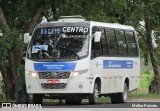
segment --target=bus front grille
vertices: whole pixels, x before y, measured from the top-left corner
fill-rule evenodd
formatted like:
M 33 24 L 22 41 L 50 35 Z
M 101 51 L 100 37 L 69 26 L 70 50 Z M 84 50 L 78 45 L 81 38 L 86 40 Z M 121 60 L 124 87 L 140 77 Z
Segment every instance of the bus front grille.
M 38 72 L 39 78 L 40 79 L 68 79 L 70 77 L 70 73 L 72 72 Z
M 52 84 L 46 83 L 42 83 L 41 85 L 43 89 L 62 89 L 66 88 L 67 83 L 60 83 Z

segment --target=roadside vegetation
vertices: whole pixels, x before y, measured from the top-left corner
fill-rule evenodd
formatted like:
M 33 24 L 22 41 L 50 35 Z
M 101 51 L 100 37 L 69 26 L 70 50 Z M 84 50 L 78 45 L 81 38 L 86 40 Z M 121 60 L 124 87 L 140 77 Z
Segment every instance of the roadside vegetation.
M 160 97 L 160 95 L 155 93 L 153 94 L 154 93 L 149 93 L 149 88 L 153 79 L 154 79 L 154 74 L 152 66 L 150 62 L 145 63 L 145 61 L 142 57 L 141 59 L 141 66 L 140 81 L 140 87 L 136 90 L 129 93 L 129 100 L 133 100 L 134 98 L 134 100 L 139 99 L 148 99 L 146 100 L 151 99 L 159 99 Z
M 135 99 L 133 100 L 138 99 L 148 99 L 146 100 L 153 99 L 160 99 L 160 94 L 153 93 L 149 93 L 149 89 L 151 82 L 153 79 L 154 75 L 152 71 L 151 72 L 147 71 L 142 71 L 141 74 L 141 78 L 140 85 L 139 89 L 138 89 L 134 91 L 129 93 L 129 98 L 130 100 Z

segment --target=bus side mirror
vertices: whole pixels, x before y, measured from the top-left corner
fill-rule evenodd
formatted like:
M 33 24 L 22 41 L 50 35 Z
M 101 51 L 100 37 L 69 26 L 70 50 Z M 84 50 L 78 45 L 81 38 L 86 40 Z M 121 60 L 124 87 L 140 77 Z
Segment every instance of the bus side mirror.
M 0 31 L 0 36 L 3 36 L 3 34 L 1 30 Z
M 94 42 L 100 42 L 101 32 L 100 31 L 96 31 L 94 34 Z
M 24 43 L 29 43 L 31 38 L 31 36 L 29 36 L 29 33 L 24 33 Z

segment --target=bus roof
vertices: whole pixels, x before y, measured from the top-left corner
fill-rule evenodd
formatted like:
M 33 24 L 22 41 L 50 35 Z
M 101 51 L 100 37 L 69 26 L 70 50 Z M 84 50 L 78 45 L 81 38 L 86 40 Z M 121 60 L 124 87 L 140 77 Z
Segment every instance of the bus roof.
M 110 23 L 100 22 L 90 21 L 91 26 L 97 26 L 110 28 L 121 29 L 129 30 L 133 30 L 135 29 L 131 26 L 127 25 L 122 25 L 118 23 Z
M 66 20 L 68 21 L 53 21 L 45 23 L 41 23 L 37 26 L 38 28 L 45 27 L 61 26 L 73 26 L 73 24 L 76 24 L 78 26 L 89 26 L 87 27 L 92 26 L 90 27 L 96 26 L 110 28 L 120 29 L 129 30 L 133 30 L 135 29 L 131 26 L 127 25 L 122 25 L 118 23 L 107 23 L 103 22 L 89 21 L 70 21 Z

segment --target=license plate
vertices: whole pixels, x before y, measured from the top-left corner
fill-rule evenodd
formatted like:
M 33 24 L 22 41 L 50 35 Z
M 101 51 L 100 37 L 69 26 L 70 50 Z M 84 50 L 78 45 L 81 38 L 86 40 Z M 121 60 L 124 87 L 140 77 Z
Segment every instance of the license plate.
M 47 83 L 54 84 L 60 83 L 60 80 L 59 79 L 55 79 L 53 80 L 47 80 Z

